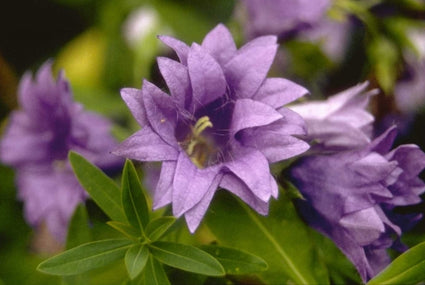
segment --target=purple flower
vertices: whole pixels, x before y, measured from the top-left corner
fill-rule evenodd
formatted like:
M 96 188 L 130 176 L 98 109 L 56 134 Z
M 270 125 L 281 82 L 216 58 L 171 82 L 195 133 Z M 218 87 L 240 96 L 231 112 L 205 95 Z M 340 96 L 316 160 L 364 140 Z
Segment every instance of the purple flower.
M 421 216 L 398 216 L 392 211 L 395 207 L 415 204 L 421 201 L 419 195 L 425 191 L 425 185 L 418 175 L 425 166 L 425 154 L 415 145 L 402 145 L 391 151 L 390 149 L 396 135 L 396 129 L 393 127 L 366 146 L 356 150 L 341 152 L 330 155 L 318 155 L 305 158 L 290 171 L 293 181 L 305 198 L 301 205 L 301 209 L 308 223 L 331 238 L 356 267 L 364 282 L 374 276 L 390 262 L 386 249 L 391 247 L 399 250 L 403 248 L 399 240 L 401 234 L 408 224 L 414 224 Z
M 334 151 L 339 150 L 346 150 L 370 143 L 370 135 L 374 118 L 366 109 L 370 96 L 376 94 L 376 90 L 365 92 L 369 83 L 365 82 L 330 97 L 325 101 L 315 101 L 296 104 L 289 108 L 301 115 L 306 122 L 308 132 L 306 140 L 315 142 L 313 149 L 320 150 Z
M 3 163 L 13 166 L 16 170 L 19 197 L 24 203 L 25 218 L 30 225 L 37 226 L 45 222 L 50 232 L 60 241 L 64 241 L 66 235 L 68 222 L 77 204 L 85 200 L 87 195 L 75 178 L 67 159 L 68 150 L 74 150 L 80 153 L 99 166 L 104 167 L 114 166 L 117 162 L 117 158 L 107 153 L 117 144 L 109 134 L 110 124 L 107 120 L 97 115 L 84 111 L 81 105 L 73 102 L 72 95 L 69 84 L 65 79 L 63 72 L 59 73 L 57 81 L 53 79 L 51 72 L 51 63 L 47 62 L 39 70 L 34 81 L 31 74 L 25 74 L 20 82 L 18 98 L 22 110 L 12 112 L 9 124 L 0 143 L 0 158 Z
M 161 36 L 161 40 L 176 51 L 180 62 L 165 58 L 158 58 L 159 68 L 170 91 L 170 96 L 148 81 L 144 81 L 142 90 L 126 88 L 122 90 L 122 96 L 142 129 L 127 139 L 113 152 L 118 155 L 141 161 L 162 161 L 161 173 L 154 195 L 154 209 L 172 203 L 173 214 L 178 217 L 184 215 L 190 231 L 194 232 L 201 221 L 218 187 L 223 187 L 238 196 L 258 212 L 264 215 L 268 213 L 268 202 L 271 197 L 277 197 L 278 191 L 277 185 L 269 170 L 269 164 L 292 157 L 308 149 L 308 144 L 294 137 L 305 133 L 304 122 L 298 114 L 282 106 L 304 95 L 308 92 L 302 87 L 282 78 L 265 78 L 277 50 L 276 37 L 272 36 L 261 37 L 249 42 L 238 50 L 230 33 L 225 26 L 220 24 L 206 35 L 201 45 L 194 43 L 190 46 L 174 38 Z
M 248 12 L 248 19 L 246 23 L 247 32 L 250 37 L 272 34 L 282 37 L 295 31 L 307 28 L 315 24 L 324 17 L 325 14 L 331 3 L 331 0 L 316 0 L 313 5 L 312 2 L 308 0 L 241 0 Z

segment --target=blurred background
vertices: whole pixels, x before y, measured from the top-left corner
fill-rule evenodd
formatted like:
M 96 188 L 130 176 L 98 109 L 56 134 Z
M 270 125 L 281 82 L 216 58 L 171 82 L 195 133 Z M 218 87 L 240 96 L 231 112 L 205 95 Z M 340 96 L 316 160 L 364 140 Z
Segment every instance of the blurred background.
M 247 9 L 242 2 L 234 0 L 150 0 L 13 0 L 0 3 L 0 134 L 7 124 L 7 118 L 11 111 L 17 108 L 17 92 L 20 77 L 27 71 L 36 71 L 47 59 L 54 59 L 55 72 L 63 68 L 72 87 L 76 101 L 83 103 L 86 109 L 98 112 L 112 119 L 115 124 L 113 133 L 121 141 L 138 128 L 120 97 L 119 90 L 124 87 L 140 88 L 143 78 L 147 78 L 160 86 L 164 86 L 155 61 L 157 55 L 176 57 L 173 53 L 157 40 L 156 35 L 163 34 L 172 35 L 187 43 L 200 42 L 207 32 L 221 22 L 227 25 L 233 34 L 238 46 L 253 36 L 247 28 L 251 20 Z M 399 125 L 400 133 L 397 143 L 415 143 L 425 148 L 424 114 L 425 98 L 425 0 L 364 1 L 335 0 L 333 6 L 322 16 L 334 23 L 328 27 L 315 27 L 314 23 L 309 23 L 307 28 L 289 30 L 279 37 L 281 46 L 270 75 L 290 78 L 310 89 L 312 98 L 323 98 L 368 79 L 372 88 L 379 88 L 381 93 L 373 98 L 371 109 L 376 117 L 376 129 L 379 134 L 391 124 Z M 22 204 L 16 200 L 13 170 L 0 164 L 0 284 L 62 284 L 60 279 L 34 271 L 39 262 L 57 250 L 52 243 L 47 246 L 38 244 L 43 238 L 33 232 L 24 221 L 22 214 Z M 89 213 L 93 220 L 95 236 L 110 235 L 102 224 L 106 219 L 95 206 L 89 204 Z M 96 284 L 116 284 L 124 270 L 111 269 L 98 271 L 98 280 L 94 279 Z M 425 223 L 421 222 L 405 240 L 406 244 L 414 244 L 424 239 Z M 425 212 L 423 204 L 404 211 Z

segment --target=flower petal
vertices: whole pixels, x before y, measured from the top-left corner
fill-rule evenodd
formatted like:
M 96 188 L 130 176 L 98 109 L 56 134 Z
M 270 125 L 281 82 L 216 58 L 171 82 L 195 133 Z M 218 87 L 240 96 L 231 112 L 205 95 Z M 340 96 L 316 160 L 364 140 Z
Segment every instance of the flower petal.
M 187 67 L 180 63 L 170 59 L 163 57 L 158 57 L 157 59 L 159 68 L 162 75 L 177 106 L 181 108 L 185 108 L 188 99 L 187 97 L 190 91 L 190 86 L 191 88 Z
M 269 203 L 261 200 L 253 194 L 246 184 L 239 178 L 232 174 L 227 174 L 223 176 L 219 186 L 225 189 L 239 197 L 243 201 L 260 214 L 263 215 L 267 215 L 269 208 Z
M 222 69 L 215 59 L 200 47 L 199 45 L 193 44 L 190 50 L 188 58 L 188 70 L 192 86 L 193 96 L 192 101 L 193 111 L 196 111 L 199 107 L 204 106 L 220 97 L 224 95 L 226 90 L 226 81 Z
M 253 97 L 253 99 L 269 105 L 275 108 L 279 108 L 309 93 L 309 91 L 303 87 L 289 80 L 282 78 L 267 78 L 264 82 L 260 87 Z
M 220 166 L 218 165 L 213 166 L 202 169 L 196 167 L 184 152 L 181 152 L 178 157 L 176 169 L 173 184 L 173 215 L 178 217 L 195 206 L 195 205 L 201 201 L 211 188 L 217 187 L 215 180 L 220 170 Z
M 171 146 L 161 139 L 162 138 L 149 127 L 145 126 L 143 129 L 137 132 L 128 138 L 117 147 L 115 149 L 112 153 L 116 155 L 124 157 L 141 161 L 153 161 L 176 160 L 178 156 L 178 152 L 175 148 Z
M 158 36 L 159 39 L 165 44 L 174 50 L 179 58 L 181 63 L 185 65 L 187 65 L 187 59 L 189 51 L 189 46 L 188 46 L 183 42 L 179 40 L 169 36 Z
M 271 185 L 269 164 L 267 160 L 261 152 L 253 148 L 241 147 L 234 155 L 234 159 L 231 161 L 224 164 L 230 171 L 247 185 L 253 194 L 261 200 L 267 202 L 274 193 L 275 195 L 274 185 Z
M 174 176 L 177 164 L 176 161 L 163 161 L 161 168 L 160 176 L 157 185 L 155 189 L 154 196 L 153 209 L 155 210 L 164 206 L 172 202 L 173 184 Z
M 213 181 L 210 186 L 206 194 L 202 198 L 200 202 L 198 203 L 184 214 L 188 227 L 191 233 L 194 233 L 204 216 L 215 193 L 220 181 L 222 177 L 222 174 L 218 174 Z
M 143 91 L 143 100 L 146 112 L 147 117 L 152 128 L 161 138 L 169 144 L 173 146 L 177 146 L 177 142 L 174 135 L 174 131 L 176 126 L 177 116 L 177 111 L 175 105 L 172 101 L 171 97 L 165 93 L 156 86 L 149 82 L 145 80 L 143 84 L 142 93 Z
M 234 108 L 232 120 L 230 128 L 232 133 L 235 134 L 239 131 L 248 128 L 267 125 L 282 118 L 282 115 L 273 108 L 268 105 L 264 104 L 260 102 L 249 99 L 240 99 L 236 101 Z
M 121 96 L 131 112 L 133 116 L 139 124 L 142 127 L 148 124 L 148 120 L 147 120 L 145 107 L 144 105 L 142 95 L 143 97 L 143 93 L 141 90 L 133 88 L 124 88 L 122 89 L 121 90 Z
M 223 65 L 228 62 L 235 53 L 237 49 L 232 36 L 228 29 L 222 24 L 218 24 L 217 26 L 206 35 L 201 45 L 204 49 L 208 51 L 217 61 L 219 64 Z
M 277 50 L 276 37 L 272 36 L 264 36 L 251 41 L 238 50 L 236 54 L 224 67 L 224 71 L 228 83 L 237 98 L 251 98 L 263 82 L 267 74 L 274 59 Z

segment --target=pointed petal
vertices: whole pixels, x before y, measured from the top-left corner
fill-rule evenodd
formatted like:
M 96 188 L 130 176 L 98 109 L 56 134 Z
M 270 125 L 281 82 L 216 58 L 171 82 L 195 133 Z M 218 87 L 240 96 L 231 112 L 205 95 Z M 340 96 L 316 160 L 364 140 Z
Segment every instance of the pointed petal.
M 382 134 L 377 138 L 372 141 L 369 148 L 370 150 L 375 151 L 381 154 L 387 154 L 391 148 L 393 144 L 397 134 L 397 127 L 393 126 L 389 128 Z
M 143 97 L 142 99 L 143 94 L 141 90 L 133 88 L 124 88 L 122 89 L 121 90 L 121 96 L 136 120 L 142 127 L 148 124 L 148 120 L 147 120 L 145 107 L 143 101 Z
M 234 159 L 231 161 L 224 164 L 229 170 L 246 184 L 254 195 L 266 203 L 274 192 L 274 186 L 270 182 L 270 172 L 268 162 L 267 160 L 261 152 L 252 148 L 241 148 L 234 155 Z
M 186 67 L 182 64 L 168 58 L 162 57 L 157 58 L 159 68 L 162 75 L 177 106 L 184 108 L 191 88 L 188 71 Z
M 195 232 L 203 218 L 209 206 L 219 184 L 222 178 L 222 174 L 218 174 L 215 178 L 211 184 L 206 194 L 202 198 L 200 202 L 198 203 L 184 214 L 190 232 L 193 233 Z
M 175 148 L 171 146 L 161 139 L 161 137 L 157 134 L 149 127 L 145 126 L 143 129 L 137 132 L 128 138 L 117 147 L 112 153 L 119 156 L 124 157 L 141 161 L 153 161 L 176 160 L 178 156 L 178 152 Z
M 352 236 L 360 245 L 365 246 L 371 244 L 374 240 L 378 239 L 381 234 L 385 231 L 384 225 L 380 218 L 373 208 L 370 208 L 362 210 L 346 215 L 338 222 L 349 231 Z
M 178 217 L 196 205 L 208 192 L 210 188 L 217 187 L 214 181 L 220 170 L 219 166 L 208 167 L 204 169 L 200 169 L 196 167 L 184 152 L 181 152 L 178 157 L 175 175 L 174 174 L 173 189 L 173 215 Z
M 154 196 L 153 209 L 155 210 L 164 206 L 172 202 L 173 184 L 174 177 L 176 166 L 177 165 L 176 161 L 163 161 L 161 168 L 160 176 L 157 185 L 155 189 Z
M 195 111 L 199 106 L 204 106 L 222 96 L 223 96 L 226 90 L 226 81 L 222 69 L 215 59 L 199 46 L 195 44 L 193 44 L 190 50 L 188 58 L 188 67 L 193 93 L 192 105 Z
M 263 215 L 267 215 L 269 208 L 269 203 L 261 200 L 253 194 L 246 184 L 239 178 L 232 174 L 227 174 L 223 176 L 219 186 L 225 189 L 239 197 L 243 201 L 260 214 Z
M 293 82 L 283 78 L 267 78 L 253 97 L 253 99 L 269 105 L 275 108 L 279 108 L 309 93 L 309 91 L 303 87 Z
M 218 24 L 215 28 L 208 33 L 204 39 L 201 46 L 206 50 L 217 60 L 217 62 L 223 65 L 230 60 L 235 53 L 237 49 L 232 36 L 229 30 L 222 24 Z
M 224 66 L 224 71 L 228 83 L 237 98 L 251 98 L 263 82 L 267 74 L 274 59 L 277 50 L 276 37 L 272 36 L 264 36 L 256 39 L 248 43 L 237 51 L 236 55 Z
M 260 129 L 255 130 L 252 132 L 242 132 L 242 137 L 240 141 L 243 142 L 243 145 L 252 147 L 261 151 L 271 164 L 278 161 L 290 158 L 300 154 L 306 151 L 310 148 L 309 144 L 301 140 L 291 136 L 284 134 L 272 132 Z
M 378 154 L 372 152 L 366 156 L 350 164 L 349 167 L 352 170 L 366 178 L 369 183 L 374 182 L 379 182 L 385 180 L 397 166 L 397 162 L 388 162 L 385 158 Z
M 177 142 L 174 135 L 174 131 L 176 126 L 177 114 L 175 106 L 170 96 L 165 93 L 156 86 L 149 82 L 145 80 L 142 87 L 143 96 L 142 96 L 146 112 L 147 117 L 152 128 L 161 138 L 169 144 L 173 146 L 177 146 Z
M 239 131 L 243 129 L 267 125 L 282 118 L 282 115 L 273 108 L 268 105 L 264 104 L 260 102 L 249 99 L 240 99 L 236 101 L 234 108 L 232 120 L 230 128 L 232 133 L 235 134 Z
M 189 46 L 188 46 L 183 42 L 179 40 L 169 36 L 158 36 L 159 39 L 165 44 L 174 50 L 179 58 L 181 63 L 184 65 L 187 65 L 187 59 L 189 51 Z
M 404 174 L 407 177 L 412 178 L 420 174 L 420 173 L 425 167 L 425 154 L 417 145 L 413 145 L 402 145 L 398 147 L 385 156 L 389 160 L 393 160 L 397 161 L 400 167 L 404 170 Z

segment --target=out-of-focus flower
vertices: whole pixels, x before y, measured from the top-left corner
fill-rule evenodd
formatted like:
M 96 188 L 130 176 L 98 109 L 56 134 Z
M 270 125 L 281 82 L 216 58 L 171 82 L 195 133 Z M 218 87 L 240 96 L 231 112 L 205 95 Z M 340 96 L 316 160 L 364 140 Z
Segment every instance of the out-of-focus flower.
M 21 110 L 15 111 L 11 114 L 9 125 L 0 143 L 0 158 L 3 163 L 13 166 L 16 170 L 19 197 L 24 203 L 25 218 L 30 225 L 37 226 L 45 222 L 50 232 L 60 241 L 64 241 L 66 235 L 68 222 L 77 204 L 85 200 L 87 196 L 86 192 L 81 188 L 72 171 L 67 158 L 68 150 L 74 150 L 80 153 L 101 167 L 112 167 L 118 162 L 116 158 L 108 153 L 117 144 L 109 133 L 110 123 L 105 119 L 95 114 L 84 111 L 81 105 L 73 102 L 70 86 L 64 77 L 63 71 L 58 74 L 57 82 L 53 78 L 51 72 L 51 63 L 47 62 L 39 70 L 34 81 L 30 73 L 25 74 L 20 83 L 18 98 Z
M 395 99 L 397 107 L 404 114 L 415 113 L 424 107 L 425 103 L 425 32 L 422 30 L 412 29 L 408 34 L 413 46 L 416 49 L 414 54 L 410 51 L 405 51 L 404 55 L 406 63 L 406 69 L 404 78 L 397 82 L 394 91 Z
M 304 122 L 298 114 L 282 106 L 308 93 L 303 87 L 282 78 L 265 78 L 273 61 L 277 47 L 275 36 L 260 37 L 249 42 L 238 50 L 228 29 L 220 24 L 206 35 L 201 45 L 194 43 L 190 46 L 172 37 L 160 36 L 161 40 L 176 51 L 180 62 L 165 58 L 158 58 L 159 68 L 172 95 L 170 96 L 148 81 L 144 81 L 142 89 L 122 89 L 122 96 L 142 129 L 126 140 L 113 152 L 118 155 L 142 161 L 162 161 L 161 173 L 154 195 L 154 209 L 172 203 L 173 214 L 178 217 L 184 215 L 190 231 L 194 232 L 203 218 L 216 190 L 220 186 L 235 194 L 261 214 L 267 214 L 269 198 L 277 196 L 278 190 L 276 182 L 270 173 L 269 164 L 292 157 L 308 149 L 309 145 L 293 136 L 305 134 Z
M 314 141 L 314 149 L 331 151 L 334 150 L 347 150 L 370 143 L 371 128 L 374 118 L 366 109 L 369 102 L 370 96 L 376 94 L 377 90 L 365 91 L 369 83 L 365 82 L 330 97 L 325 101 L 315 101 L 296 104 L 289 108 L 301 115 L 306 122 L 307 128 L 307 141 Z
M 251 38 L 263 35 L 276 35 L 281 39 L 296 35 L 298 40 L 304 42 L 309 42 L 318 44 L 325 55 L 334 62 L 339 62 L 343 59 L 350 37 L 351 24 L 348 17 L 339 11 L 337 19 L 329 17 L 328 13 L 332 5 L 332 1 L 328 0 L 318 0 L 313 3 L 307 0 L 277 0 L 273 1 L 269 0 L 241 0 L 243 6 L 247 12 L 246 19 L 242 20 L 248 38 Z
M 364 282 L 374 276 L 391 262 L 385 250 L 391 247 L 399 250 L 403 249 L 399 238 L 405 228 L 419 219 L 421 215 L 411 216 L 398 216 L 392 211 L 395 207 L 415 204 L 421 201 L 419 195 L 425 191 L 425 185 L 418 175 L 425 166 L 425 154 L 415 145 L 402 145 L 390 151 L 393 142 L 396 135 L 396 129 L 392 127 L 365 147 L 356 150 L 342 152 L 331 155 L 318 155 L 305 158 L 291 170 L 293 181 L 305 198 L 301 205 L 301 209 L 308 223 L 331 238 L 336 244 L 354 264 Z
M 317 0 L 313 5 L 311 1 L 305 0 L 279 0 L 275 1 L 269 0 L 241 0 L 248 12 L 248 19 L 246 22 L 246 26 L 247 32 L 250 37 L 272 34 L 282 37 L 297 30 L 301 30 L 310 27 L 320 21 L 331 4 L 331 0 Z

